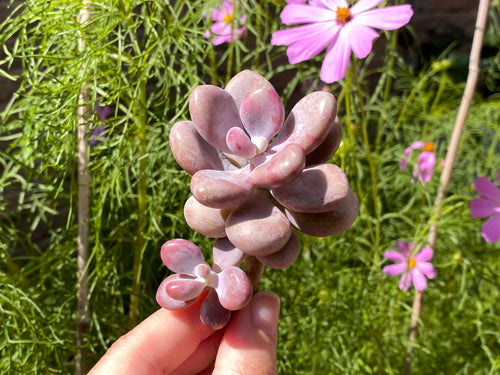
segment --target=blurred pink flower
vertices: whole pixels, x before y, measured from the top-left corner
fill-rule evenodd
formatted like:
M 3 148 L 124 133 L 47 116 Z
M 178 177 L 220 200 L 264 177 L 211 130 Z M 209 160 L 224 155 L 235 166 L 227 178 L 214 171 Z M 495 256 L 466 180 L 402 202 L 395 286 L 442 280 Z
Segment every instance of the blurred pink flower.
M 288 45 L 287 54 L 291 65 L 310 59 L 320 53 L 323 49 L 327 47 L 326 55 L 322 65 L 320 76 L 325 83 L 332 83 L 345 77 L 352 50 L 358 58 L 365 58 L 371 50 L 373 39 L 379 35 L 373 28 L 392 30 L 399 28 L 408 23 L 413 13 L 411 6 L 407 4 L 377 9 L 370 9 L 380 4 L 384 0 L 361 0 L 349 8 L 346 0 L 315 0 L 306 5 L 288 1 L 281 14 L 281 20 L 285 25 L 304 24 L 299 26 L 285 30 L 276 31 L 272 37 L 271 43 L 275 45 Z
M 496 242 L 500 240 L 500 189 L 490 180 L 484 177 L 479 177 L 474 182 L 476 191 L 483 197 L 471 199 L 470 208 L 471 215 L 475 218 L 479 218 L 490 217 L 482 226 L 482 234 L 487 242 Z M 500 170 L 497 176 L 500 183 Z
M 419 155 L 418 160 L 413 173 L 414 178 L 412 181 L 416 180 L 423 183 L 427 183 L 431 178 L 434 172 L 434 168 L 436 160 L 434 152 L 435 147 L 433 142 L 426 142 L 426 143 L 418 141 L 413 143 L 404 151 L 403 156 L 400 160 L 399 165 L 400 169 L 404 170 L 407 166 L 412 151 L 416 149 L 423 149 L 423 152 Z
M 426 277 L 432 279 L 436 276 L 436 272 L 432 264 L 429 262 L 433 256 L 433 251 L 430 247 L 426 246 L 418 253 L 412 256 L 411 252 L 413 247 L 413 242 L 405 243 L 401 241 L 396 242 L 396 248 L 400 251 L 389 250 L 384 253 L 384 257 L 390 261 L 397 263 L 383 267 L 383 272 L 391 277 L 403 274 L 399 284 L 399 288 L 407 292 L 412 282 L 417 290 L 422 291 L 426 288 L 427 284 Z
M 220 7 L 213 10 L 210 18 L 214 21 L 211 26 L 211 30 L 206 30 L 204 37 L 208 39 L 212 36 L 214 37 L 213 42 L 214 45 L 219 45 L 226 42 L 232 42 L 242 35 L 247 28 L 243 27 L 238 29 L 233 29 L 234 9 L 233 1 L 227 0 L 223 0 L 220 5 Z M 239 16 L 239 24 L 241 27 L 247 16 L 243 14 L 244 15 Z

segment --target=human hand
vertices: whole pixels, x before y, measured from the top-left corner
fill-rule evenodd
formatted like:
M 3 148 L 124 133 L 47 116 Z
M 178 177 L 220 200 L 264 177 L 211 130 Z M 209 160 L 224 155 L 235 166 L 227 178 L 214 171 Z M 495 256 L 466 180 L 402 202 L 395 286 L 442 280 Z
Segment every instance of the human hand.
M 154 375 L 158 374 L 173 375 L 226 375 L 230 374 L 239 375 L 273 375 L 277 374 L 276 361 L 277 328 L 280 306 L 279 297 L 274 293 L 266 291 L 257 293 L 246 307 L 233 313 L 231 320 L 225 328 L 215 331 L 203 324 L 199 317 L 202 298 L 187 309 L 176 311 L 161 309 L 154 313 L 128 333 L 117 340 L 87 375 L 107 375 L 112 374 L 129 375 Z

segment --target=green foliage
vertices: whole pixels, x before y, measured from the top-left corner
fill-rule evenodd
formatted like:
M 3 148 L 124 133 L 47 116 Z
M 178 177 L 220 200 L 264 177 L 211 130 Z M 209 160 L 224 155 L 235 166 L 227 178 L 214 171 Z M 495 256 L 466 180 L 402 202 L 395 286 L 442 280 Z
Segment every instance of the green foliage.
M 137 316 L 142 319 L 158 308 L 153 296 L 166 271 L 158 257 L 162 242 L 175 237 L 190 239 L 208 252 L 212 242 L 191 231 L 184 221 L 182 209 L 189 192 L 189 176 L 178 167 L 169 150 L 168 133 L 173 122 L 188 118 L 188 96 L 193 87 L 206 82 L 222 86 L 239 70 L 253 69 L 272 81 L 290 109 L 300 96 L 316 87 L 322 55 L 296 66 L 288 64 L 283 47 L 270 46 L 270 35 L 280 27 L 279 14 L 284 2 L 250 0 L 242 2 L 240 12 L 247 14 L 245 35 L 239 41 L 215 47 L 203 35 L 210 21 L 204 16 L 218 1 L 209 1 L 111 0 L 92 1 L 89 23 L 78 23 L 81 0 L 24 1 L 0 27 L 0 44 L 5 55 L 0 62 L 0 75 L 18 80 L 20 87 L 0 116 L 0 139 L 7 147 L 0 154 L 0 308 L 3 325 L 0 335 L 0 369 L 3 374 L 72 373 L 74 369 L 77 275 L 77 108 L 82 87 L 89 87 L 91 116 L 89 133 L 102 126 L 106 134 L 97 145 L 89 147 L 90 201 L 89 327 L 84 345 L 90 367 L 116 339 L 130 328 L 131 293 L 139 297 Z M 302 236 L 303 250 L 297 263 L 283 271 L 266 270 L 260 288 L 277 291 L 282 301 L 278 356 L 280 374 L 400 374 L 404 365 L 413 293 L 398 290 L 398 280 L 387 277 L 380 271 L 385 262 L 381 254 L 398 240 L 426 242 L 439 183 L 440 168 L 428 184 L 412 183 L 412 166 L 402 172 L 397 164 L 405 148 L 417 140 L 435 142 L 438 164 L 445 157 L 466 77 L 452 79 L 445 61 L 454 64 L 449 50 L 436 61 L 424 61 L 422 69 L 411 68 L 395 50 L 396 31 L 387 35 L 389 41 L 381 67 L 370 58 L 355 63 L 345 80 L 329 87 L 338 100 L 344 140 L 332 162 L 343 166 L 360 201 L 360 216 L 350 230 L 338 236 L 317 239 Z M 472 181 L 482 175 L 494 180 L 500 165 L 500 97 L 476 95 L 471 108 L 439 224 L 439 234 L 433 262 L 439 274 L 427 289 L 414 361 L 414 373 L 493 374 L 500 370 L 500 245 L 485 243 L 480 234 L 482 221 L 469 216 L 469 200 L 476 195 Z M 491 73 L 486 81 L 491 92 L 498 88 L 498 33 L 488 31 L 487 45 L 496 50 L 482 71 Z M 112 113 L 106 120 L 97 117 L 97 105 L 110 106 Z M 8 68 L 17 60 L 24 67 L 19 77 L 13 77 Z M 490 30 L 498 30 L 498 5 L 493 5 Z M 79 36 L 85 40 L 86 48 L 78 48 Z M 140 263 L 140 274 L 133 270 L 137 258 Z

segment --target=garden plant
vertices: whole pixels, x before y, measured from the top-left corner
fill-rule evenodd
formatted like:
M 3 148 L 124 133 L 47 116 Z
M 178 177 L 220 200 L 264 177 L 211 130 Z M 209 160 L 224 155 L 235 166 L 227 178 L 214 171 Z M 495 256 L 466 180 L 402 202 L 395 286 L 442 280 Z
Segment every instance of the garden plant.
M 369 0 L 183 0 L 8 0 L 8 16 L 0 25 L 0 77 L 19 86 L 0 112 L 0 368 L 1 374 L 85 374 L 117 339 L 158 309 L 182 310 L 202 299 L 200 319 L 211 329 L 222 330 L 257 291 L 272 290 L 281 300 L 277 355 L 277 374 L 497 374 L 500 370 L 500 1 L 477 1 L 477 19 L 471 43 L 446 45 L 436 54 L 420 49 L 419 30 L 412 26 L 416 2 Z

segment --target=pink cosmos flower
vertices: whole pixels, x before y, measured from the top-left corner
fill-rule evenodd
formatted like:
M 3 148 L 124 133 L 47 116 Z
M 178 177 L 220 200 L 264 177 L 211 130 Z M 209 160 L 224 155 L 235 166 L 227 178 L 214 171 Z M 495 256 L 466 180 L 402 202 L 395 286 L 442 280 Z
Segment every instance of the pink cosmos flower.
M 434 152 L 435 147 L 433 142 L 426 142 L 426 143 L 418 141 L 413 143 L 404 151 L 403 156 L 400 160 L 399 165 L 400 169 L 404 170 L 407 166 L 412 151 L 416 149 L 423 149 L 423 152 L 419 155 L 418 160 L 413 173 L 414 178 L 412 181 L 416 180 L 423 183 L 427 183 L 431 178 L 434 172 L 434 168 L 436 160 Z
M 291 65 L 310 59 L 320 53 L 323 49 L 327 47 L 326 55 L 322 65 L 320 76 L 324 82 L 331 83 L 340 80 L 345 76 L 352 51 L 359 58 L 365 58 L 371 50 L 373 39 L 379 35 L 373 28 L 392 30 L 399 28 L 408 23 L 413 13 L 411 6 L 407 4 L 394 6 L 378 9 L 370 9 L 380 4 L 384 0 L 361 0 L 349 8 L 347 0 L 313 0 L 308 4 L 288 3 L 283 9 L 280 16 L 283 23 L 287 25 L 304 24 L 290 29 L 277 31 L 273 34 L 271 42 L 274 45 L 288 45 L 287 54 Z
M 213 45 L 219 45 L 226 42 L 232 42 L 242 35 L 245 32 L 246 28 L 244 27 L 237 29 L 232 28 L 234 16 L 234 6 L 232 1 L 228 0 L 223 0 L 219 8 L 217 8 L 212 11 L 211 18 L 214 21 L 211 26 L 211 30 L 206 30 L 204 37 L 208 39 L 212 36 L 214 36 Z M 246 18 L 246 15 L 242 14 L 239 23 L 241 27 Z
M 470 208 L 471 215 L 475 218 L 491 217 L 482 225 L 482 235 L 487 242 L 496 242 L 500 240 L 500 189 L 490 180 L 484 177 L 479 177 L 474 182 L 476 191 L 483 197 L 471 199 Z M 497 177 L 500 183 L 500 172 L 499 170 Z
M 413 242 L 405 243 L 401 241 L 396 242 L 396 248 L 400 251 L 389 250 L 384 253 L 384 257 L 390 261 L 397 263 L 383 267 L 384 273 L 392 277 L 403 273 L 399 284 L 399 288 L 407 292 L 412 282 L 417 290 L 422 291 L 426 288 L 427 284 L 426 277 L 432 279 L 436 276 L 436 272 L 432 264 L 429 262 L 433 256 L 433 251 L 430 247 L 426 246 L 418 253 L 414 255 L 411 254 L 413 247 Z

